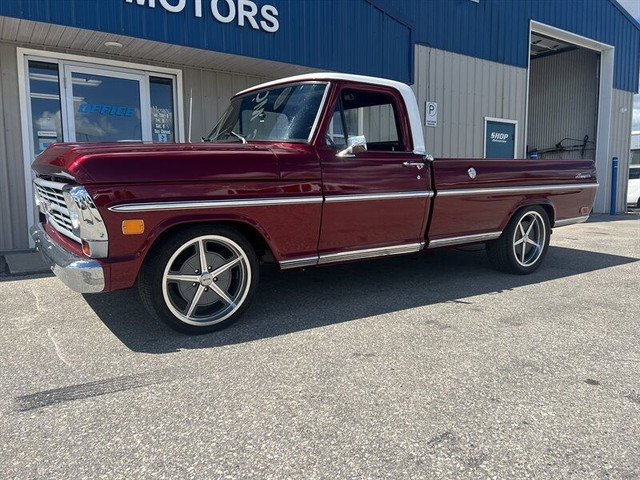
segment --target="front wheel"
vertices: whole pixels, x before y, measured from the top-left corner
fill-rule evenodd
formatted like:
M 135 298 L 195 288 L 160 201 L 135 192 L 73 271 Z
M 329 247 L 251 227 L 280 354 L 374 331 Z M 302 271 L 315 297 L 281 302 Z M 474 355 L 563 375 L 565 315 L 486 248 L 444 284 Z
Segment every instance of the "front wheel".
M 257 257 L 250 243 L 235 230 L 225 227 L 208 227 L 202 226 L 181 231 L 169 238 L 151 253 L 141 272 L 138 284 L 142 301 L 149 312 L 175 329 L 188 333 L 204 333 L 225 328 L 238 318 L 248 305 L 257 287 L 259 271 Z
M 550 224 L 548 216 L 544 209 L 538 206 L 522 208 L 514 215 L 500 237 L 496 240 L 487 244 L 486 250 L 490 261 L 495 268 L 508 273 L 521 274 L 531 273 L 539 267 L 547 253 L 550 236 Z

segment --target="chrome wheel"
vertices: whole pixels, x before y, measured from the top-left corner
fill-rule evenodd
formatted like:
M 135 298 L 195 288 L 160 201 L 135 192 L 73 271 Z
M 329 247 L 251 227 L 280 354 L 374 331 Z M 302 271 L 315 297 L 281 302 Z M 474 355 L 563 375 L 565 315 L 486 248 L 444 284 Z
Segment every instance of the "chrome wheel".
M 518 222 L 513 235 L 513 251 L 516 261 L 523 267 L 528 267 L 536 263 L 544 251 L 546 239 L 546 229 L 545 222 L 541 215 L 535 210 L 530 210 L 523 215 Z
M 166 305 L 176 318 L 188 324 L 198 326 L 207 326 L 219 323 L 230 317 L 241 307 L 249 292 L 251 285 L 251 268 L 248 256 L 238 244 L 227 237 L 216 235 L 204 235 L 190 240 L 177 249 L 170 258 L 165 267 L 162 280 L 163 297 Z

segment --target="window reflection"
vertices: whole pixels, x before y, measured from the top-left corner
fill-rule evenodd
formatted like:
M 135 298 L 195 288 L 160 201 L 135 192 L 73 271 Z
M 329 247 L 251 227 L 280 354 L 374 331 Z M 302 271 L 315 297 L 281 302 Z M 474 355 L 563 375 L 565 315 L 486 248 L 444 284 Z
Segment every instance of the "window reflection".
M 138 141 L 176 142 L 175 77 L 145 74 L 137 71 L 118 71 L 100 67 L 93 69 L 90 64 L 68 64 L 63 61 L 54 62 L 35 58 L 27 60 L 28 99 L 30 110 L 30 133 L 35 155 L 44 151 L 50 144 L 68 141 L 85 142 Z
M 74 101 L 74 112 L 76 141 L 83 142 L 102 142 L 109 141 L 142 140 L 142 133 L 140 103 L 140 82 L 137 80 L 99 75 L 73 72 L 72 78 Z
M 34 151 L 36 155 L 42 152 L 51 144 L 63 141 L 63 134 L 61 118 L 61 109 L 58 64 L 29 61 L 29 84 Z
M 173 94 L 173 82 L 170 78 L 150 77 L 151 118 L 152 136 L 152 140 L 158 142 L 175 142 L 174 117 Z

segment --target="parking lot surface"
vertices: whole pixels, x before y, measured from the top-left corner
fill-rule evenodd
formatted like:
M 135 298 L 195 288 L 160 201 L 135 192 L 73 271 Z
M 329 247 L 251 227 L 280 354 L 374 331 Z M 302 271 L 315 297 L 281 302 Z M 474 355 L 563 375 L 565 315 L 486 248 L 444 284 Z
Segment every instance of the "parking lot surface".
M 85 297 L 70 291 L 53 276 L 0 278 L 0 477 L 5 478 L 322 478 L 640 478 L 640 215 L 594 218 L 588 223 L 554 230 L 547 260 L 533 276 L 513 276 L 492 271 L 483 251 L 439 251 L 346 265 L 282 273 L 265 265 L 255 302 L 238 323 L 223 332 L 195 337 L 175 333 L 148 317 L 133 290 Z

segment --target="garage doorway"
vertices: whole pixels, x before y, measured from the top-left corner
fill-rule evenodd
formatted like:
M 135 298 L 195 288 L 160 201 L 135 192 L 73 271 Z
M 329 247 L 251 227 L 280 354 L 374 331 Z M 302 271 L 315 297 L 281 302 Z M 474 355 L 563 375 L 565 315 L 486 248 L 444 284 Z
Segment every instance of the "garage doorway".
M 610 178 L 609 145 L 613 83 L 614 47 L 538 22 L 530 21 L 530 51 L 528 75 L 527 119 L 525 135 L 528 156 L 546 159 L 595 159 L 599 186 L 594 207 L 595 212 L 607 211 Z
M 595 144 L 597 128 L 599 84 L 600 53 L 536 33 L 531 32 L 530 53 L 527 153 L 533 158 L 548 159 L 595 159 Z

